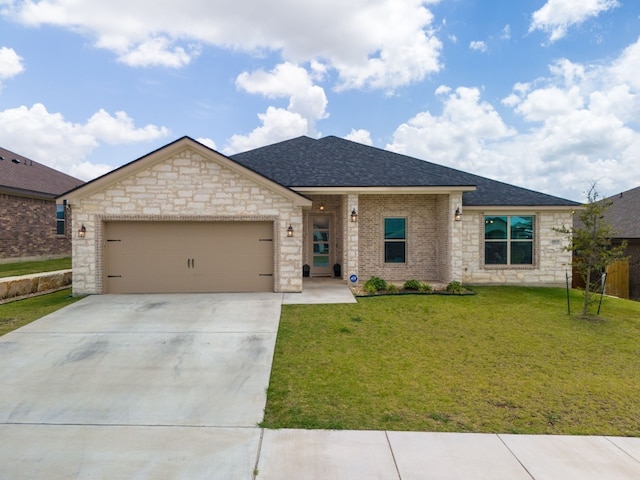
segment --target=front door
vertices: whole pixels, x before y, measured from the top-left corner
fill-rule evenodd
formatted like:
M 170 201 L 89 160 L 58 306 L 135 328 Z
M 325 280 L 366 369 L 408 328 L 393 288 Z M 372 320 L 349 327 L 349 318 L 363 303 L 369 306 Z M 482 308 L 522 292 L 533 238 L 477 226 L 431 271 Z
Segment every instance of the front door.
M 332 257 L 333 253 L 331 247 L 332 234 L 331 229 L 331 217 L 328 215 L 315 215 L 311 217 L 312 229 L 312 237 L 311 254 L 312 258 L 310 276 L 332 276 Z

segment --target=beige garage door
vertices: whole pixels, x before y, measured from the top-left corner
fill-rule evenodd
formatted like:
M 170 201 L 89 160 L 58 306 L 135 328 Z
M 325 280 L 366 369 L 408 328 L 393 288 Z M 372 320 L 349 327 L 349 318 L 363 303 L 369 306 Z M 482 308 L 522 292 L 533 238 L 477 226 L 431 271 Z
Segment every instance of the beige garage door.
M 110 222 L 105 225 L 104 245 L 105 289 L 107 293 L 157 293 L 274 291 L 273 274 L 273 225 L 269 222 Z

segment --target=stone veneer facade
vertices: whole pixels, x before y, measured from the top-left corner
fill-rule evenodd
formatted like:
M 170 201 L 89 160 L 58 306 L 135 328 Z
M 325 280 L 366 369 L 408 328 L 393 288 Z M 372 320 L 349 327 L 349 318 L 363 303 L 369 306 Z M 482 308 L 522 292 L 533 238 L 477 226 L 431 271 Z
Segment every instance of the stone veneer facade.
M 463 212 L 463 221 L 460 279 L 463 283 L 474 284 L 565 286 L 567 272 L 571 277 L 571 252 L 565 251 L 568 244 L 566 236 L 559 233 L 553 229 L 574 224 L 570 210 L 532 211 L 474 211 L 468 209 Z M 484 215 L 534 215 L 534 265 L 512 266 L 484 265 Z
M 274 225 L 274 288 L 276 292 L 298 292 L 302 290 L 302 208 L 294 204 L 292 199 L 226 167 L 190 148 L 186 148 L 148 167 L 119 180 L 100 191 L 89 194 L 72 204 L 73 232 L 77 231 L 83 224 L 86 228 L 86 238 L 73 238 L 73 288 L 75 294 L 103 293 L 103 234 L 105 221 L 272 221 Z M 294 237 L 287 237 L 286 231 L 290 224 L 294 230 Z
M 279 292 L 298 292 L 302 290 L 302 265 L 310 262 L 311 242 L 310 220 L 313 213 L 321 213 L 331 216 L 334 251 L 332 261 L 341 264 L 343 280 L 357 274 L 360 284 L 375 275 L 389 281 L 402 282 L 411 279 L 445 283 L 456 279 L 468 284 L 510 284 L 555 285 L 565 284 L 565 272 L 570 271 L 571 254 L 565 250 L 567 239 L 553 228 L 572 224 L 571 211 L 555 208 L 504 212 L 474 207 L 462 208 L 462 192 L 444 191 L 429 193 L 367 193 L 337 192 L 308 194 L 304 198 L 216 155 L 198 147 L 178 147 L 165 151 L 161 150 L 116 172 L 83 187 L 75 194 L 71 191 L 73 224 L 71 232 L 77 232 L 82 224 L 86 227 L 86 237 L 73 239 L 74 294 L 103 293 L 103 235 L 105 224 L 110 221 L 270 221 L 274 227 L 274 291 Z M 484 266 L 484 244 L 483 219 L 485 214 L 535 215 L 534 266 Z M 387 216 L 407 218 L 406 263 L 386 264 L 384 260 L 384 220 Z M 454 221 L 454 213 L 458 207 L 463 210 L 462 221 Z M 355 208 L 359 220 L 353 223 L 349 217 Z M 289 224 L 294 229 L 293 238 L 285 235 Z

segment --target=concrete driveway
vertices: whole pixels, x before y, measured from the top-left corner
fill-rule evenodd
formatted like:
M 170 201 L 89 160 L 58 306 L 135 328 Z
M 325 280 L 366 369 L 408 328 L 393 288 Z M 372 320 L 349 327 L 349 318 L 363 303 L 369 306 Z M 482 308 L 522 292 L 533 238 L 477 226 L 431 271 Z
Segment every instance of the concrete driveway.
M 255 427 L 263 415 L 281 303 L 351 302 L 346 292 L 310 291 L 305 294 L 164 295 L 94 296 L 0 338 L 0 479 L 271 479 L 346 480 L 355 479 L 439 480 L 478 479 L 496 480 L 603 479 L 637 480 L 640 476 L 640 438 L 477 434 L 375 431 L 267 430 Z
M 110 295 L 92 296 L 0 338 L 0 474 L 5 478 L 246 478 L 256 460 L 261 431 L 255 427 L 262 420 L 282 300 L 282 294 L 242 294 Z

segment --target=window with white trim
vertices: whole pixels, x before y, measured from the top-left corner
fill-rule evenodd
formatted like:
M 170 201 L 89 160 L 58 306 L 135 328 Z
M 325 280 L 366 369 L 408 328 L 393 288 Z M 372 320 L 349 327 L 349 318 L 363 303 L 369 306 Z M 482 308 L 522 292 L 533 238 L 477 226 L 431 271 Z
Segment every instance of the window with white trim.
M 534 216 L 528 215 L 486 215 L 484 225 L 485 265 L 533 265 L 534 261 Z
M 384 218 L 384 247 L 385 263 L 406 263 L 406 218 L 400 217 Z

